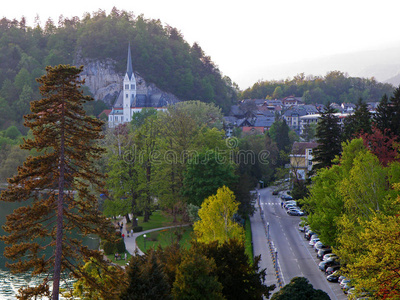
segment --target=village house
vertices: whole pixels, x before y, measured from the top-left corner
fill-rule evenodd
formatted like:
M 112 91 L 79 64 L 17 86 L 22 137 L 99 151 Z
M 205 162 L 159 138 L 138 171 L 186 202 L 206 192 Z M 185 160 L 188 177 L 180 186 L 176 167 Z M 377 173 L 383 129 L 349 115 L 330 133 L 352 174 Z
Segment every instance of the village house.
M 298 180 L 304 180 L 309 177 L 306 175 L 310 172 L 313 166 L 314 162 L 312 161 L 313 157 L 313 149 L 317 147 L 319 143 L 313 142 L 294 142 L 290 156 L 290 176 Z

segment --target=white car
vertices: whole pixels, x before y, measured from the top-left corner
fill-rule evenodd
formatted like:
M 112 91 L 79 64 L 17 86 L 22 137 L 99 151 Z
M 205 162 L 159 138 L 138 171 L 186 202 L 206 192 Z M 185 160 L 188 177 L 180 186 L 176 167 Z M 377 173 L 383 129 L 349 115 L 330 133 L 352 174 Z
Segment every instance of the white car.
M 311 246 L 315 246 L 313 245 L 321 239 L 317 238 L 319 237 L 310 239 L 309 245 Z

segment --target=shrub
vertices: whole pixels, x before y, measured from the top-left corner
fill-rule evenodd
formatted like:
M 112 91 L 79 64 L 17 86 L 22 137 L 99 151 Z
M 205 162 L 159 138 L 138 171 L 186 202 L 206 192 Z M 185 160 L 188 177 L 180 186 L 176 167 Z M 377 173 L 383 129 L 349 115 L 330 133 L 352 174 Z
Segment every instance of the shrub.
M 116 251 L 119 253 L 124 253 L 126 250 L 125 243 L 123 239 L 119 239 L 115 245 L 116 245 Z
M 139 232 L 143 231 L 143 227 L 141 226 L 136 226 L 132 228 L 133 230 L 133 232 Z
M 116 244 L 108 241 L 105 241 L 103 245 L 103 249 L 105 254 L 108 255 L 115 253 L 117 249 Z

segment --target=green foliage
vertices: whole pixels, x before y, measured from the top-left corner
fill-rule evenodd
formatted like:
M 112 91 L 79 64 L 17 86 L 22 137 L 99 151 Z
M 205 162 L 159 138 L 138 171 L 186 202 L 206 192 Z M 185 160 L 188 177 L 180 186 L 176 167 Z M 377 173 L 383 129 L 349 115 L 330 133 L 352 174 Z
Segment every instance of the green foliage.
M 319 169 L 331 166 L 335 157 L 339 155 L 341 151 L 341 128 L 339 124 L 339 120 L 335 113 L 333 108 L 328 104 L 328 108 L 322 113 L 317 125 L 316 135 L 317 141 L 319 144 L 313 151 L 313 161 L 314 163 L 312 173 Z
M 321 290 L 317 289 L 316 291 L 313 287 L 309 282 L 307 278 L 303 277 L 293 277 L 291 281 L 280 290 L 272 295 L 271 300 L 328 300 L 330 299 L 329 295 L 325 292 Z
M 384 166 L 375 155 L 368 150 L 362 139 L 354 139 L 343 146 L 342 156 L 333 167 L 319 170 L 313 178 L 310 194 L 303 202 L 309 214 L 307 220 L 313 230 L 318 233 L 322 242 L 334 247 L 335 251 L 339 256 L 346 276 L 355 280 L 356 289 L 360 292 L 364 288 L 382 297 L 386 295 L 398 295 L 398 276 L 393 274 L 393 270 L 397 268 L 397 262 L 398 248 L 393 240 L 397 239 L 398 216 L 400 209 L 399 195 L 400 169 L 400 163 L 396 160 Z
M 369 112 L 367 104 L 363 102 L 361 98 L 360 98 L 356 105 L 355 110 L 353 114 L 345 118 L 344 125 L 343 140 L 353 139 L 352 138 L 363 133 L 369 134 L 372 133 L 371 120 L 372 114 Z
M 143 227 L 141 226 L 135 226 L 132 228 L 133 232 L 139 232 L 143 231 Z
M 144 256 L 137 255 L 132 257 L 129 263 L 128 274 L 129 285 L 120 295 L 120 300 L 132 300 L 161 299 L 171 299 L 170 292 L 170 287 L 168 283 L 167 278 L 163 271 L 163 267 L 157 259 L 156 255 L 152 250 L 148 255 Z
M 217 276 L 223 287 L 222 293 L 226 299 L 262 299 L 264 295 L 268 298 L 270 292 L 276 286 L 267 286 L 263 284 L 266 274 L 266 269 L 260 270 L 259 267 L 261 256 L 255 257 L 254 263 L 250 263 L 251 259 L 246 253 L 243 241 L 239 241 L 235 239 L 231 239 L 221 244 L 217 241 L 206 244 L 199 243 L 193 246 L 199 252 L 203 254 L 209 259 L 215 260 L 216 268 L 213 273 Z
M 188 198 L 188 202 L 197 206 L 200 206 L 206 198 L 216 193 L 218 189 L 224 186 L 232 187 L 233 184 L 237 179 L 234 166 L 227 156 L 222 157 L 221 153 L 217 153 L 213 150 L 207 150 L 196 155 L 188 162 L 186 171 L 184 175 L 182 193 Z
M 225 186 L 218 189 L 216 194 L 209 197 L 202 203 L 201 208 L 198 213 L 201 220 L 194 224 L 194 230 L 198 241 L 208 243 L 214 241 L 218 241 L 222 243 L 235 238 L 241 241 L 244 239 L 244 229 L 237 223 L 233 220 L 233 216 L 237 211 L 239 203 L 235 199 L 233 192 Z
M 22 117 L 29 109 L 28 94 L 32 101 L 38 98 L 36 78 L 43 75 L 44 68 L 49 65 L 70 64 L 78 57 L 85 59 L 112 59 L 116 62 L 116 70 L 122 74 L 127 66 L 124 62 L 127 44 L 131 43 L 135 71 L 139 72 L 149 83 L 154 83 L 164 91 L 172 93 L 182 100 L 197 99 L 208 103 L 212 103 L 228 112 L 230 105 L 236 102 L 237 94 L 237 86 L 228 78 L 223 76 L 209 56 L 205 54 L 198 44 L 189 45 L 178 30 L 169 26 L 163 26 L 160 20 L 145 19 L 142 15 L 135 17 L 127 11 L 113 9 L 109 16 L 102 10 L 85 15 L 81 20 L 77 17 L 69 18 L 60 17 L 58 24 L 48 21 L 43 29 L 38 25 L 34 28 L 28 27 L 15 20 L 1 19 L 0 30 L 0 97 L 6 101 L 10 108 L 3 108 L 0 102 L 0 130 L 6 128 L 13 123 L 22 123 Z M 89 115 L 98 116 L 102 110 L 94 108 L 87 111 Z M 2 109 L 10 109 L 12 113 L 5 114 L 3 119 L 1 113 Z M 28 87 L 34 92 L 28 93 Z
M 117 240 L 116 245 L 116 251 L 119 253 L 124 253 L 126 250 L 124 239 L 121 238 Z
M 204 255 L 196 251 L 192 251 L 184 256 L 176 272 L 176 279 L 173 285 L 172 294 L 175 299 L 187 300 L 194 299 L 192 300 L 209 299 L 215 300 L 220 299 L 225 299 L 222 294 L 222 284 L 218 281 L 218 277 L 213 272 L 216 267 L 214 260 L 210 260 Z
M 256 83 L 250 88 L 247 89 L 240 94 L 239 99 L 252 99 L 281 98 L 291 96 L 302 97 L 307 104 L 318 103 L 326 104 L 330 102 L 337 102 L 341 103 L 345 102 L 356 103 L 360 97 L 367 101 L 377 101 L 381 98 L 383 94 L 391 95 L 393 91 L 393 86 L 386 83 L 379 83 L 373 78 L 367 78 L 349 77 L 344 73 L 337 71 L 331 71 L 325 77 L 315 76 L 309 76 L 305 77 L 304 73 L 298 74 L 291 79 L 267 81 L 260 81 Z
M 116 246 L 114 242 L 109 241 L 105 241 L 102 246 L 105 254 L 108 255 L 115 254 L 113 253 L 117 252 L 116 250 Z

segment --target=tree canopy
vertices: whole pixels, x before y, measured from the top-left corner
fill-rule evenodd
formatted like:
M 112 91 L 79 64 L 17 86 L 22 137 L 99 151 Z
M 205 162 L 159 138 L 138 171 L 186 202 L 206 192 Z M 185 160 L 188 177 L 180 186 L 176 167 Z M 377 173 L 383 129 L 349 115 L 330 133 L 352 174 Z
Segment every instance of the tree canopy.
M 12 271 L 19 273 L 31 271 L 33 275 L 53 273 L 52 299 L 58 299 L 61 272 L 69 271 L 78 278 L 84 274 L 78 266 L 79 262 L 93 258 L 104 263 L 101 252 L 84 247 L 81 241 L 72 235 L 74 231 L 85 235 L 96 234 L 105 239 L 112 239 L 110 223 L 98 209 L 97 198 L 93 192 L 101 193 L 104 186 L 103 176 L 92 163 L 102 155 L 103 149 L 96 145 L 96 140 L 101 139 L 101 127 L 103 122 L 88 116 L 83 109 L 83 103 L 94 99 L 82 94 L 80 87 L 82 83 L 78 78 L 82 68 L 60 65 L 56 67 L 48 67 L 45 75 L 38 80 L 43 99 L 31 103 L 32 114 L 26 116 L 25 125 L 32 130 L 32 138 L 25 140 L 21 148 L 27 150 L 35 150 L 41 154 L 37 156 L 28 156 L 23 165 L 18 168 L 18 174 L 8 180 L 9 187 L 1 193 L 1 200 L 9 202 L 23 202 L 27 205 L 18 208 L 8 216 L 4 228 L 8 235 L 0 237 L 7 245 L 4 256 L 17 261 L 8 265 Z M 21 293 L 26 296 L 49 294 L 48 281 L 46 280 L 36 288 L 21 289 Z M 46 258 L 44 254 L 45 249 L 51 251 L 52 255 Z
M 306 76 L 303 72 L 291 78 L 283 80 L 259 81 L 249 88 L 245 90 L 239 95 L 239 99 L 269 99 L 282 98 L 290 96 L 301 97 L 308 104 L 316 103 L 321 104 L 334 103 L 356 103 L 360 97 L 367 102 L 372 101 L 379 101 L 383 94 L 391 95 L 393 91 L 393 86 L 389 84 L 377 82 L 375 78 L 365 78 L 351 77 L 347 74 L 339 71 L 332 71 L 323 76 L 314 76 L 312 75 Z

